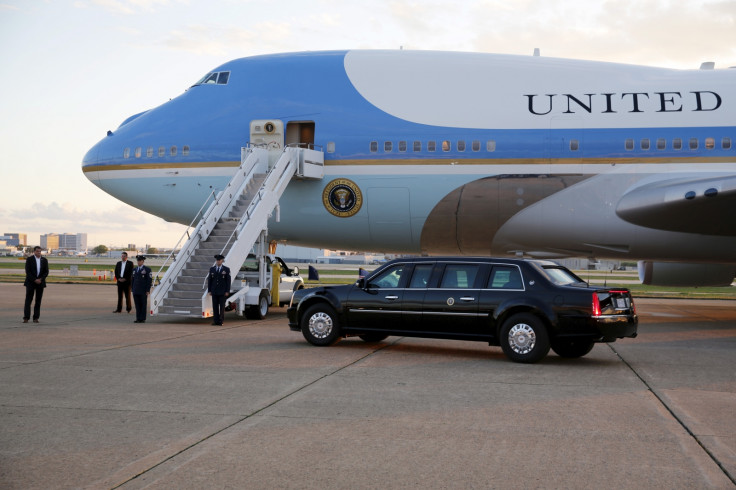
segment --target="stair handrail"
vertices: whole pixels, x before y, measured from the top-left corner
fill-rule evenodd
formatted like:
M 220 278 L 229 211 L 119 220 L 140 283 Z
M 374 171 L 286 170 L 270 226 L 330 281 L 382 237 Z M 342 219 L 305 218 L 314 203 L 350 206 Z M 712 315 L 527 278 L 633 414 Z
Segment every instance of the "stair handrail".
M 271 182 L 272 176 L 279 167 L 280 159 L 267 173 L 266 178 L 251 201 L 243 214 L 247 219 L 241 219 L 228 238 L 220 253 L 223 254 L 233 238 L 236 237 L 247 223 L 256 207 L 263 199 L 263 192 Z M 289 153 L 289 160 L 284 165 L 276 182 L 271 185 L 273 191 L 287 171 L 290 163 L 296 161 L 298 164 L 298 148 L 286 147 L 283 152 L 284 154 Z M 297 156 L 297 160 L 294 160 L 295 156 Z
M 247 185 L 248 178 L 255 170 L 258 159 L 248 159 L 257 146 L 247 143 L 245 147 L 241 147 L 241 163 L 238 169 L 225 188 L 220 191 L 213 189 L 183 234 L 176 246 L 182 241 L 185 234 L 189 238 L 176 257 L 188 258 L 199 244 L 203 240 L 211 233 L 211 229 L 203 235 L 202 230 L 208 223 L 211 216 L 215 213 L 217 208 L 223 206 L 223 201 L 234 182 L 238 182 L 238 188 L 242 187 L 243 180 Z M 158 287 L 154 288 L 151 295 L 151 308 L 155 311 L 164 298 L 158 296 L 163 296 L 173 284 L 171 279 L 176 277 L 186 264 L 186 260 L 177 260 L 173 258 L 174 265 L 168 269 L 160 281 Z M 189 234 L 190 229 L 208 202 L 211 203 L 202 216 L 193 232 Z M 168 264 L 169 260 L 174 254 L 175 248 L 166 260 L 156 276 L 157 280 L 164 266 Z M 224 210 L 229 209 L 233 199 L 233 194 L 229 194 Z M 210 200 L 214 193 L 214 199 Z
M 215 193 L 218 191 L 214 188 L 208 195 L 190 223 L 186 228 L 184 232 L 175 245 L 170 253 L 167 257 L 155 276 L 155 280 L 158 280 L 159 276 L 164 268 L 171 260 L 175 260 L 175 254 L 178 248 L 185 236 L 189 239 L 192 235 L 188 232 L 194 226 L 196 232 L 195 222 L 199 220 L 200 215 L 212 197 L 216 197 Z

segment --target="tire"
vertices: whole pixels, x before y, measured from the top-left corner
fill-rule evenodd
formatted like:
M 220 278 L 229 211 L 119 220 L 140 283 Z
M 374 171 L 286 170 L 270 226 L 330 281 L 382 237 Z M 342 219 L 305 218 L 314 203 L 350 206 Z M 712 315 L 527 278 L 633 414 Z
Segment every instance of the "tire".
M 246 317 L 249 319 L 261 320 L 265 319 L 268 313 L 268 294 L 266 291 L 262 291 L 259 296 L 258 303 L 257 305 L 249 306 L 245 313 Z
M 308 308 L 300 320 L 301 328 L 304 338 L 311 344 L 317 346 L 328 346 L 333 344 L 340 338 L 340 329 L 336 313 L 332 307 L 325 303 L 318 303 Z
M 565 358 L 579 358 L 585 356 L 591 351 L 595 344 L 593 341 L 583 340 L 560 339 L 551 341 L 551 349 L 559 356 Z
M 359 338 L 368 343 L 377 343 L 382 341 L 388 337 L 388 334 L 376 333 L 369 333 L 367 334 L 359 335 Z
M 550 343 L 547 330 L 541 319 L 530 313 L 520 313 L 512 316 L 503 323 L 500 333 L 500 343 L 503 351 L 508 358 L 515 362 L 526 363 L 536 363 L 546 356 L 550 348 Z

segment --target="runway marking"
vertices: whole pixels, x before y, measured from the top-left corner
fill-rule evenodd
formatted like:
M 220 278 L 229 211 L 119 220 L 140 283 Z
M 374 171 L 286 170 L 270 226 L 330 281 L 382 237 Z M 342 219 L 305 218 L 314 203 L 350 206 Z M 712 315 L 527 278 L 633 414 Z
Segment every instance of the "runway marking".
M 720 469 L 727 478 L 736 486 L 736 476 L 730 474 L 723 464 L 699 439 L 676 413 L 643 377 L 636 371 L 632 365 L 627 362 L 611 343 L 606 343 L 613 352 L 647 388 L 650 393 L 659 401 L 662 406 L 702 449 L 709 457 Z

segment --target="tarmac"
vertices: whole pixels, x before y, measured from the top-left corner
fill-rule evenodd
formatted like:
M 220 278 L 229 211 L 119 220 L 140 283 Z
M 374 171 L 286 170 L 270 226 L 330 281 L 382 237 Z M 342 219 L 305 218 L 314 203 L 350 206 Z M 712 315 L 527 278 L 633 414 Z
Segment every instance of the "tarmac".
M 0 284 L 0 489 L 59 488 L 463 488 L 736 488 L 736 301 L 638 299 L 639 337 L 597 346 L 583 359 L 565 360 L 552 353 L 537 365 L 510 363 L 498 348 L 479 343 L 393 337 L 374 346 L 352 338 L 326 348 L 314 347 L 288 328 L 284 308 L 272 309 L 266 321 L 245 320 L 231 313 L 222 328 L 199 319 L 149 318 L 145 324 L 133 324 L 134 315 L 112 313 L 116 300 L 115 289 L 96 286 L 51 284 L 45 291 L 40 324 L 21 324 L 24 289 L 20 284 Z

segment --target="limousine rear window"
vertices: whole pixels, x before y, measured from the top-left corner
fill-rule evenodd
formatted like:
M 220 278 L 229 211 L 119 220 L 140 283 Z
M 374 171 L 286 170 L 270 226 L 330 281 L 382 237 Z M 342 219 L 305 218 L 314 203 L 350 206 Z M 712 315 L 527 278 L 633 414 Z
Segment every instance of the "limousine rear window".
M 541 267 L 552 283 L 559 285 L 577 285 L 588 286 L 585 282 L 577 276 L 565 268 L 557 266 L 545 266 Z

